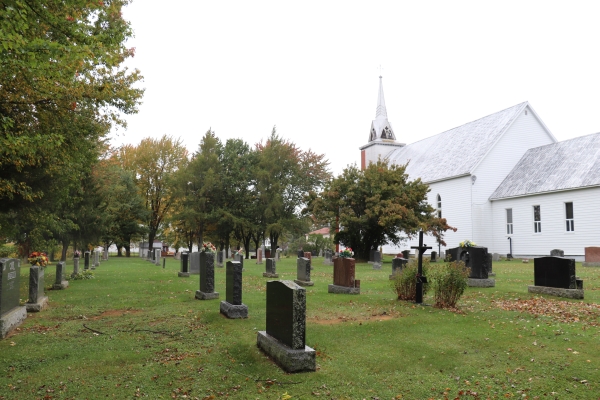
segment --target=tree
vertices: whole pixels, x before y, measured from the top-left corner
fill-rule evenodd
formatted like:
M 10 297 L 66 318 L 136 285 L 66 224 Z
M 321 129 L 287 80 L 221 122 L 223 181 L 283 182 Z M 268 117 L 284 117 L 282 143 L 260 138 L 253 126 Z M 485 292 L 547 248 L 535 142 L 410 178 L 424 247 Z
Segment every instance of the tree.
M 125 47 L 125 42 L 132 34 L 129 24 L 122 19 L 121 10 L 128 0 L 107 0 L 94 2 L 70 0 L 36 2 L 29 0 L 2 0 L 0 4 L 0 166 L 0 199 L 5 210 L 18 210 L 47 195 L 50 189 L 57 185 L 56 176 L 64 172 L 80 172 L 81 157 L 94 159 L 94 148 L 109 131 L 113 124 L 123 124 L 120 113 L 134 113 L 144 91 L 133 87 L 141 78 L 138 71 L 130 72 L 121 64 L 135 52 Z
M 322 193 L 311 192 L 309 196 L 309 205 L 305 211 L 311 213 L 318 219 L 328 223 L 333 227 L 340 226 L 340 231 L 335 234 L 335 241 L 353 249 L 357 259 L 368 259 L 369 251 L 381 245 L 390 244 L 398 245 L 400 242 L 417 234 L 421 229 L 434 235 L 453 228 L 447 225 L 446 219 L 434 217 L 434 208 L 427 203 L 426 198 L 429 187 L 418 179 L 411 181 L 405 172 L 406 166 L 388 165 L 386 161 L 371 163 L 365 170 L 360 170 L 354 165 L 347 167 L 341 175 L 327 183 Z

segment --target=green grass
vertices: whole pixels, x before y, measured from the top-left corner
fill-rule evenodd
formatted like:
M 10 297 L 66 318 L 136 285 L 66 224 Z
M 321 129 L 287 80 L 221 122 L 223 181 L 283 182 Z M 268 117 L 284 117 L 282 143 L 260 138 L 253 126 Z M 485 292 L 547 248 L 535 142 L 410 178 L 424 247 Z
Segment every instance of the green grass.
M 199 277 L 177 278 L 179 262 L 168 258 L 165 269 L 138 258 L 112 258 L 95 270 L 96 279 L 72 281 L 66 291 L 47 290 L 50 306 L 40 313 L 30 315 L 18 331 L 0 342 L 0 399 L 192 398 L 281 399 L 285 393 L 295 398 L 353 399 L 538 398 L 597 399 L 600 392 L 600 353 L 599 338 L 600 269 L 577 267 L 578 275 L 584 279 L 585 301 L 577 301 L 528 295 L 526 286 L 533 283 L 533 261 L 525 265 L 518 260 L 494 263 L 496 288 L 469 288 L 459 303 L 460 313 L 397 301 L 389 285 L 391 262 L 388 256 L 382 270 L 372 270 L 371 264 L 357 264 L 356 278 L 361 280 L 360 296 L 327 294 L 327 285 L 332 282 L 332 267 L 324 266 L 320 258 L 313 259 L 313 287 L 307 288 L 307 345 L 317 349 L 317 372 L 287 375 L 256 348 L 256 331 L 265 329 L 265 289 L 264 266 L 245 260 L 243 303 L 249 307 L 249 319 L 230 321 L 219 314 L 219 300 L 197 301 L 193 297 L 199 286 Z M 288 258 L 276 265 L 281 279 L 295 279 L 295 259 Z M 225 270 L 216 268 L 216 290 L 225 298 Z M 28 268 L 22 268 L 21 298 L 27 299 Z M 46 287 L 54 281 L 54 266 L 46 270 Z M 518 304 L 528 311 L 508 311 L 498 306 L 510 307 Z

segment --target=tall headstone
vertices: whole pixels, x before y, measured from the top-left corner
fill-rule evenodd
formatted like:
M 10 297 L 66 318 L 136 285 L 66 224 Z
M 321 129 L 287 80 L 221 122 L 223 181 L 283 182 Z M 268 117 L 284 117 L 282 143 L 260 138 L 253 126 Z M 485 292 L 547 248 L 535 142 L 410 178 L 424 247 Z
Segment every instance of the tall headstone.
M 470 247 L 459 247 L 448 249 L 451 259 L 451 261 L 463 261 L 466 268 L 470 268 L 470 274 L 468 282 L 468 285 L 472 287 L 495 287 L 495 279 L 490 279 L 488 273 L 491 260 L 488 256 L 488 252 L 486 247 L 478 246 L 472 246 Z
M 281 257 L 281 252 L 282 250 L 278 248 L 277 250 L 276 248 L 275 255 L 275 262 L 280 261 Z
M 349 258 L 338 257 L 333 260 L 333 284 L 328 285 L 328 293 L 356 294 L 360 294 L 360 281 L 355 280 L 355 259 Z
M 550 256 L 557 257 L 564 257 L 564 251 L 560 249 L 554 249 L 550 251 Z
M 90 269 L 90 251 L 86 251 L 84 254 L 84 269 L 86 270 Z
M 109 255 L 108 249 L 104 249 L 103 254 L 103 261 L 108 261 Z
M 161 264 L 161 249 L 155 249 L 155 265 L 160 266 Z
M 69 282 L 63 278 L 65 278 L 66 265 L 65 262 L 58 262 L 56 265 L 56 270 L 55 281 L 53 287 L 54 290 L 60 290 L 65 289 L 69 286 Z
M 585 247 L 584 249 L 585 253 L 585 257 L 584 261 L 582 265 L 585 267 L 600 267 L 600 247 L 595 247 L 591 246 L 589 247 Z
M 333 265 L 333 251 L 330 249 L 326 249 L 324 253 L 324 265 Z
M 193 252 L 189 254 L 189 273 L 192 274 L 200 274 L 200 253 L 198 252 Z
M 215 286 L 214 269 L 214 253 L 201 252 L 199 253 L 200 265 L 200 289 L 196 293 L 195 298 L 201 300 L 219 299 L 219 293 L 214 291 Z
M 437 252 L 435 251 L 431 251 L 430 260 L 432 262 L 437 262 Z
M 311 260 L 303 257 L 297 259 L 297 279 L 293 281 L 300 286 L 312 286 L 315 284 L 311 280 Z
M 404 258 L 397 257 L 393 259 L 392 260 L 392 273 L 389 277 L 390 281 L 391 280 L 395 279 L 397 275 L 402 273 L 403 269 L 407 266 L 408 260 Z
M 276 272 L 276 263 L 275 259 L 271 258 L 267 258 L 266 261 L 266 270 L 263 274 L 263 277 L 274 278 L 278 278 L 279 276 Z
M 368 263 L 371 264 L 374 262 L 375 258 L 375 254 L 376 249 L 371 249 L 369 253 L 369 258 Z
M 220 302 L 220 313 L 232 319 L 247 318 L 248 316 L 248 307 L 242 303 L 242 267 L 241 263 L 234 261 L 228 261 L 226 267 L 226 300 Z
M 180 270 L 178 273 L 178 277 L 188 277 L 190 276 L 189 267 L 189 253 L 185 252 L 182 252 L 180 256 Z
M 0 269 L 1 273 L 0 278 L 0 338 L 5 338 L 10 332 L 18 327 L 27 317 L 27 312 L 26 307 L 19 305 L 20 271 L 19 259 L 3 258 L 0 261 Z
M 80 259 L 79 257 L 75 257 L 73 260 L 73 266 L 74 264 L 72 276 L 78 275 L 79 273 L 79 263 Z
M 544 257 L 534 258 L 534 286 L 528 286 L 528 292 L 533 293 L 540 293 L 569 298 L 580 299 L 584 299 L 583 285 L 583 281 L 576 277 L 575 264 L 575 260 L 556 256 Z
M 316 370 L 316 351 L 305 344 L 306 312 L 306 293 L 305 289 L 291 281 L 284 280 L 267 282 L 266 331 L 258 331 L 257 336 L 257 345 L 263 351 L 286 371 L 291 373 Z
M 263 249 L 262 247 L 257 249 L 257 259 L 256 264 L 262 264 L 263 256 Z
M 488 259 L 488 264 L 487 262 L 488 268 L 488 277 L 495 277 L 496 275 L 493 271 L 493 254 L 488 253 L 487 255 Z
M 100 266 L 100 251 L 97 249 L 93 251 L 94 257 L 94 262 L 93 267 L 97 268 L 98 267 Z
M 304 256 L 304 251 L 301 249 L 299 249 L 297 253 L 297 258 L 303 258 Z
M 382 266 L 381 254 L 379 251 L 375 250 L 374 252 L 373 250 L 373 263 L 372 263 L 374 271 L 375 270 L 380 270 Z
M 45 294 L 45 284 L 44 280 L 45 276 L 45 268 L 37 266 L 30 266 L 29 287 L 29 297 L 28 301 L 25 305 L 28 312 L 39 312 L 45 307 L 48 301 L 48 298 Z
M 238 253 L 235 255 L 234 256 L 234 261 L 236 261 L 240 263 L 242 267 L 242 271 L 243 270 L 244 264 L 244 254 Z
M 225 254 L 225 250 L 221 250 L 223 251 L 219 251 L 215 254 L 217 254 L 217 259 L 216 263 L 217 267 L 221 268 L 224 266 Z

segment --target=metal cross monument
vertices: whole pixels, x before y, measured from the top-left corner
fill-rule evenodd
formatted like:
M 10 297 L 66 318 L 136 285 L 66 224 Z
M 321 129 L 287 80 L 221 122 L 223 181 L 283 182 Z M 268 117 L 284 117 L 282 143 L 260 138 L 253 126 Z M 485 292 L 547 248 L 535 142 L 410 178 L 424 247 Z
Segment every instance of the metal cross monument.
M 423 243 L 423 231 L 419 231 L 419 246 L 411 246 L 412 249 L 418 249 L 418 270 L 416 278 L 416 289 L 415 304 L 423 304 L 423 284 L 428 282 L 425 276 L 423 276 L 422 265 L 423 255 L 424 251 L 432 248 Z

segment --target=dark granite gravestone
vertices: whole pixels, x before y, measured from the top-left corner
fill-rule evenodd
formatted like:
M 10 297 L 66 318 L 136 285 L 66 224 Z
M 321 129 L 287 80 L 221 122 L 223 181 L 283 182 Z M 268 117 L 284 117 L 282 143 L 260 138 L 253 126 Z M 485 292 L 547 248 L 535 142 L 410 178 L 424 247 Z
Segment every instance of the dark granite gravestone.
M 226 301 L 221 301 L 220 312 L 229 318 L 235 319 L 240 318 L 248 318 L 248 307 L 242 303 L 242 283 L 243 279 L 242 272 L 242 266 L 240 262 L 234 261 L 228 261 L 226 267 Z
M 550 251 L 550 256 L 559 257 L 564 257 L 564 251 L 559 249 L 554 249 Z
M 53 287 L 54 290 L 60 290 L 65 289 L 69 286 L 69 282 L 64 279 L 64 276 L 66 267 L 65 262 L 58 262 L 56 266 L 56 270 L 55 281 Z
M 315 284 L 311 280 L 311 260 L 303 257 L 297 259 L 297 279 L 293 281 L 298 285 L 305 286 L 312 286 Z
M 476 279 L 488 279 L 488 272 L 489 268 L 488 264 L 487 247 L 473 246 L 471 247 L 460 247 L 449 249 L 447 250 L 451 257 L 451 261 L 463 261 L 466 268 L 470 268 L 470 274 L 469 278 Z
M 316 371 L 316 352 L 305 344 L 306 310 L 306 294 L 305 289 L 290 281 L 267 281 L 266 331 L 259 331 L 257 335 L 257 346 L 277 362 L 282 368 L 288 372 Z
M 349 258 L 338 257 L 333 260 L 333 284 L 328 286 L 328 293 L 356 294 L 360 294 L 360 286 L 359 282 L 355 280 L 355 259 Z
M 214 276 L 214 253 L 200 252 L 199 257 L 200 265 L 199 269 L 200 279 L 200 289 L 195 294 L 196 299 L 204 300 L 215 299 L 219 298 L 219 293 L 214 291 L 214 285 L 215 281 Z
M 575 260 L 558 257 L 540 257 L 534 259 L 534 286 L 542 286 L 567 289 L 576 289 L 577 287 L 576 283 Z
M 379 251 L 375 250 L 374 252 L 373 250 L 373 262 L 372 260 L 373 268 L 374 270 L 378 270 L 381 269 L 382 263 L 381 258 L 381 254 Z
M 224 263 L 224 251 L 218 251 L 217 254 L 217 267 L 223 267 Z
M 410 256 L 410 250 L 404 250 L 403 252 L 402 250 L 403 258 L 408 260 Z
M 436 251 L 432 251 L 431 253 L 431 257 L 430 261 L 433 262 L 437 262 L 437 253 Z
M 200 253 L 198 252 L 192 252 L 189 256 L 189 271 L 190 275 L 193 274 L 200 274 Z
M 266 270 L 263 274 L 263 277 L 274 278 L 278 278 L 279 276 L 276 272 L 276 261 L 272 258 L 267 258 L 266 261 Z
M 27 317 L 26 307 L 19 305 L 20 271 L 20 263 L 18 259 L 2 258 L 0 262 L 0 338 L 5 338 L 9 333 L 20 325 Z
M 371 264 L 374 262 L 374 252 L 377 250 L 375 249 L 370 249 L 369 254 L 369 256 L 368 263 Z
M 37 266 L 30 266 L 29 285 L 29 297 L 28 301 L 25 305 L 28 312 L 39 312 L 46 306 L 48 299 L 45 293 L 45 268 Z
M 489 253 L 488 254 L 488 277 L 493 277 L 497 275 L 493 272 L 493 254 Z
M 84 254 L 84 269 L 86 270 L 90 269 L 90 252 L 88 251 L 87 250 Z
M 304 251 L 301 249 L 299 249 L 297 253 L 297 258 L 303 258 L 304 256 Z
M 190 276 L 189 269 L 189 253 L 185 252 L 182 252 L 180 256 L 180 271 L 178 272 L 178 276 L 181 277 L 188 277 Z
M 396 275 L 400 274 L 406 266 L 408 262 L 408 260 L 404 258 L 401 258 L 397 257 L 393 259 L 392 260 L 392 273 L 389 277 L 390 280 L 395 279 Z

